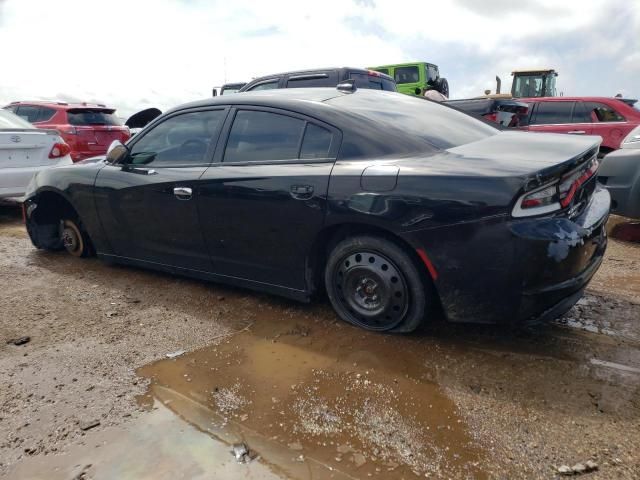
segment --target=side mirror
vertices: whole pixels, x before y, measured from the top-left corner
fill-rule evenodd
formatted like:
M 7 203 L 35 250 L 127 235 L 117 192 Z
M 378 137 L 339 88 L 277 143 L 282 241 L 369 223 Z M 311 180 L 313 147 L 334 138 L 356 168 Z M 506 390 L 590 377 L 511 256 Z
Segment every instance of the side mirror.
M 212 96 L 215 97 L 218 95 L 217 89 L 215 88 L 213 88 L 212 91 Z
M 114 140 L 110 145 L 107 151 L 106 161 L 111 164 L 115 165 L 118 164 L 126 164 L 129 157 L 129 149 L 118 140 Z

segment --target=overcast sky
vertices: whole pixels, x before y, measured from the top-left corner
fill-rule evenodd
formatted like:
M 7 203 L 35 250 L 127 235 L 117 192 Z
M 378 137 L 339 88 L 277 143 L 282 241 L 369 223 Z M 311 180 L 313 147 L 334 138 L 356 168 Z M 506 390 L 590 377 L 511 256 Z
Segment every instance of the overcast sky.
M 53 99 L 104 102 L 117 108 L 123 117 L 148 106 L 165 108 L 211 95 L 211 87 L 275 72 L 312 67 L 337 66 L 366 66 L 422 60 L 438 64 L 442 75 L 449 79 L 452 99 L 478 95 L 488 88 L 494 89 L 496 73 L 503 78 L 503 90 L 509 90 L 511 69 L 544 66 L 559 70 L 558 89 L 566 95 L 640 96 L 640 0 L 485 0 L 397 1 L 387 0 L 259 1 L 169 0 L 0 0 L 0 42 L 1 54 L 0 105 L 16 100 Z

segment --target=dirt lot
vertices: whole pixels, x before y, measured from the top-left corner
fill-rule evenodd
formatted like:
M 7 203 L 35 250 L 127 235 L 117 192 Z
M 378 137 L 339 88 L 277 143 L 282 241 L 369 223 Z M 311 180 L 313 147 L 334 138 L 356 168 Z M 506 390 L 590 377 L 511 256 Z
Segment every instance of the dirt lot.
M 144 271 L 38 251 L 30 245 L 16 210 L 0 207 L 0 477 L 11 478 L 83 479 L 162 478 L 385 478 L 556 478 L 559 467 L 594 462 L 598 467 L 584 478 L 640 478 L 640 246 L 612 240 L 604 263 L 583 300 L 555 324 L 511 337 L 492 327 L 452 326 L 438 322 L 411 336 L 374 335 L 341 323 L 323 301 L 304 306 L 269 296 Z M 235 462 L 228 445 L 245 441 L 257 458 L 245 466 Z M 26 335 L 31 340 L 20 347 L 6 342 Z M 172 359 L 167 353 L 186 351 Z

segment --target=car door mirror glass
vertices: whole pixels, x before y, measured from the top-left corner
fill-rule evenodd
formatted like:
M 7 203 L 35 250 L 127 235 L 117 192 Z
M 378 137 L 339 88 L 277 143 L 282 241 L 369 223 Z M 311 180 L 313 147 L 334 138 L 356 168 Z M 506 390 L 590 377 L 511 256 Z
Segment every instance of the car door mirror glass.
M 112 164 L 122 164 L 127 163 L 129 156 L 129 149 L 117 140 L 115 140 L 109 147 L 107 151 L 106 162 Z

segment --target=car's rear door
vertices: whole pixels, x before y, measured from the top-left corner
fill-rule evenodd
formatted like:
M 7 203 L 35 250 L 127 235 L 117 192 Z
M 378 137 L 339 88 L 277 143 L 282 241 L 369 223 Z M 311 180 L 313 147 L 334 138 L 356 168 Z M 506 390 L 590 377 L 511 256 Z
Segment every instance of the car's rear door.
M 609 105 L 601 102 L 584 102 L 584 108 L 592 123 L 592 133 L 599 136 L 603 139 L 602 146 L 611 149 L 618 149 L 622 140 L 626 137 L 635 126 L 627 121 L 624 116 Z
M 208 252 L 200 230 L 197 205 L 199 179 L 210 163 L 220 131 L 228 111 L 224 108 L 210 108 L 179 112 L 163 119 L 131 143 L 131 162 L 125 165 L 108 165 L 101 169 L 96 179 L 95 198 L 97 210 L 106 236 L 115 256 L 192 270 L 209 271 L 211 266 Z
M 305 287 L 305 261 L 312 244 L 323 225 L 329 179 L 341 139 L 340 132 L 333 127 L 291 112 L 266 108 L 245 106 L 232 110 L 223 135 L 226 139 L 216 153 L 216 160 L 202 176 L 198 201 L 203 232 L 211 255 L 214 270 L 217 274 L 300 290 Z
M 579 102 L 571 101 L 539 101 L 530 119 L 528 130 L 552 133 L 564 133 L 582 135 L 586 135 L 591 134 L 592 128 L 591 123 L 585 122 Z M 574 110 L 575 112 L 575 121 L 574 118 Z

